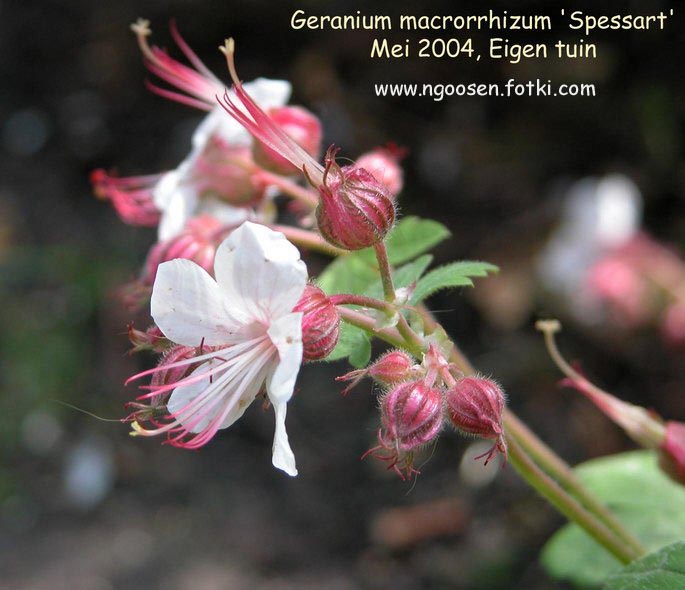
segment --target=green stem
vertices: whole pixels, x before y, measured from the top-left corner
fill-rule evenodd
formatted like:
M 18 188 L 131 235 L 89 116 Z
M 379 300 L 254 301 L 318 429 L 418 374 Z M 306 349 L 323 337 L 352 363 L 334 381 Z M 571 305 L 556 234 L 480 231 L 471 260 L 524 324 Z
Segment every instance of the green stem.
M 570 520 L 578 524 L 595 540 L 604 547 L 621 562 L 626 564 L 640 557 L 641 553 L 625 544 L 614 532 L 587 510 L 576 500 L 564 491 L 562 487 L 537 466 L 514 437 L 510 437 L 508 441 L 510 461 L 525 480 L 549 502 Z
M 379 267 L 380 274 L 385 298 L 389 303 L 394 303 L 396 298 L 394 286 L 392 277 L 392 273 L 387 254 L 387 250 L 384 242 L 380 241 L 374 245 L 374 248 Z
M 370 297 L 361 295 L 349 294 L 336 294 L 329 297 L 330 302 L 334 305 L 354 305 L 374 309 L 385 312 L 396 311 L 386 302 Z

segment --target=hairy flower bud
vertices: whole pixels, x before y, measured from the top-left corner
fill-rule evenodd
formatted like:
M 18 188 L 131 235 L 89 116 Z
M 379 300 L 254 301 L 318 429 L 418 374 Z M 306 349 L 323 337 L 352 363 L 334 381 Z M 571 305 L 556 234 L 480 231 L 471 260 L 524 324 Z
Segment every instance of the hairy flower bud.
M 308 283 L 302 296 L 293 311 L 303 313 L 302 324 L 303 356 L 304 360 L 309 361 L 321 360 L 330 354 L 336 346 L 338 339 L 340 318 L 336 307 L 321 289 Z
M 414 473 L 418 473 L 413 467 L 413 451 L 435 439 L 441 430 L 443 421 L 442 402 L 442 394 L 438 389 L 428 386 L 422 379 L 399 384 L 381 399 L 381 428 L 378 433 L 378 445 L 367 452 L 365 456 L 370 454 L 389 463 L 387 469 L 393 469 L 404 479 Z
M 479 457 L 486 457 L 485 464 L 489 462 L 497 451 L 501 452 L 506 458 L 506 445 L 502 423 L 502 417 L 505 401 L 503 391 L 496 382 L 479 376 L 463 378 L 446 392 L 446 409 L 449 420 L 460 431 L 487 439 L 496 441 L 494 445 L 486 454 Z
M 349 381 L 353 382 L 342 392 L 344 396 L 366 376 L 370 377 L 380 384 L 385 386 L 398 384 L 415 376 L 419 370 L 411 356 L 402 350 L 392 350 L 382 355 L 373 363 L 366 368 L 352 371 L 335 379 L 339 381 Z
M 181 233 L 167 240 L 157 243 L 151 248 L 146 261 L 143 283 L 151 286 L 154 282 L 158 267 L 161 263 L 178 258 L 191 260 L 206 270 L 211 273 L 213 268 L 216 249 L 229 230 L 218 220 L 208 215 L 202 215 L 189 220 Z
M 361 155 L 356 161 L 356 166 L 364 169 L 371 173 L 379 182 L 385 185 L 392 196 L 395 197 L 400 193 L 403 187 L 403 170 L 399 162 L 403 155 L 403 151 L 393 146 L 387 147 L 379 147 Z
M 363 249 L 382 241 L 395 222 L 395 206 L 390 191 L 369 172 L 357 166 L 339 167 L 335 162 L 336 149 L 330 148 L 325 159 L 326 167 L 323 179 L 323 185 L 319 187 L 320 201 L 316 211 L 317 222 L 321 235 L 333 245 L 350 250 Z
M 295 106 L 284 106 L 266 110 L 267 114 L 275 124 L 309 154 L 316 159 L 320 157 L 322 134 L 322 128 L 319 119 L 309 111 L 301 107 Z M 254 144 L 253 151 L 255 161 L 261 166 L 276 173 L 290 175 L 301 172 L 287 159 L 258 139 Z

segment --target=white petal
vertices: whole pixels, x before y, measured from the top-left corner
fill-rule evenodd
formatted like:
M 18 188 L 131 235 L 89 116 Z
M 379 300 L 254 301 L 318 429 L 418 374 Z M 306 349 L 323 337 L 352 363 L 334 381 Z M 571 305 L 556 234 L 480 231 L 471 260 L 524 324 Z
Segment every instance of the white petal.
M 292 477 L 298 474 L 294 455 L 290 447 L 285 425 L 285 421 L 287 409 L 286 403 L 274 405 L 276 417 L 275 430 L 272 452 L 272 464 L 277 468 L 282 470 Z
M 227 307 L 227 299 L 224 292 L 205 270 L 189 260 L 177 259 L 161 264 L 158 268 L 151 299 L 151 315 L 166 337 L 176 343 L 188 346 L 198 346 L 202 343 L 211 346 L 239 341 L 237 334 L 241 327 Z
M 267 110 L 271 108 L 283 106 L 287 103 L 290 97 L 292 89 L 291 84 L 284 80 L 275 80 L 264 78 L 259 78 L 251 82 L 243 85 L 244 89 L 263 110 Z
M 180 174 L 178 170 L 173 170 L 163 175 L 153 188 L 152 193 L 153 201 L 156 207 L 162 210 L 167 208 L 171 199 L 179 184 L 180 180 Z
M 232 305 L 248 314 L 252 318 L 269 326 L 272 320 L 291 312 L 305 289 L 307 278 L 306 264 L 301 260 L 299 251 L 280 232 L 276 232 L 262 225 L 245 222 L 223 242 L 216 253 L 214 270 L 217 281 L 226 292 Z
M 267 378 L 266 384 L 268 396 L 273 404 L 285 403 L 291 398 L 302 361 L 303 352 L 301 323 L 303 314 L 299 312 L 289 314 L 273 321 L 267 333 L 272 342 L 278 351 L 278 362 L 271 373 Z
M 235 207 L 217 198 L 211 197 L 204 197 L 195 211 L 195 215 L 207 214 L 211 216 L 222 223 L 222 224 L 236 226 L 247 220 L 251 213 L 251 209 L 244 207 Z
M 232 145 L 250 145 L 251 141 L 251 137 L 249 133 L 218 104 L 203 120 L 193 133 L 192 142 L 194 149 L 204 149 L 209 140 L 212 136 L 216 136 Z
M 195 215 L 198 204 L 198 197 L 195 191 L 190 187 L 178 186 L 174 192 L 169 195 L 166 206 L 161 208 L 162 213 L 158 229 L 158 237 L 159 241 L 163 241 L 173 238 L 183 231 L 188 220 Z

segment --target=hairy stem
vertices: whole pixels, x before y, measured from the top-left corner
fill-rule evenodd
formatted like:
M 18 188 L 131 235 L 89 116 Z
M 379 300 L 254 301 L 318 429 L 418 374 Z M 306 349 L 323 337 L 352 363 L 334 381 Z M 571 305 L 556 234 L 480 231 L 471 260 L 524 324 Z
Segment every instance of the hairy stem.
M 381 241 L 374 245 L 376 256 L 378 262 L 385 300 L 389 302 L 394 302 L 396 298 L 391 269 L 388 258 L 385 242 Z

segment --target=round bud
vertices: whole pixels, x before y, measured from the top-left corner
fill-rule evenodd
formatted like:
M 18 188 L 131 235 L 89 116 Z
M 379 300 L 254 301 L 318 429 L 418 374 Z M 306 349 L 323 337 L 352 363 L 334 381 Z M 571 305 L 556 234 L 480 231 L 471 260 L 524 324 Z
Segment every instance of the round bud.
M 310 155 L 315 159 L 319 158 L 321 149 L 322 129 L 319 119 L 309 111 L 301 107 L 295 106 L 284 106 L 270 109 L 266 112 L 272 121 Z M 268 146 L 258 140 L 254 142 L 253 152 L 255 161 L 264 168 L 278 174 L 289 175 L 301 172 L 288 160 Z
M 338 167 L 334 160 L 335 150 L 329 149 L 326 158 L 326 169 L 323 186 L 319 187 L 320 201 L 316 211 L 316 217 L 320 233 L 329 242 L 336 246 L 349 250 L 363 249 L 382 241 L 395 222 L 395 209 L 394 200 L 388 188 L 366 170 L 357 166 Z
M 439 390 L 428 386 L 421 380 L 400 383 L 384 397 L 381 403 L 383 433 L 382 438 L 386 443 L 400 451 L 407 452 L 412 450 L 433 440 L 438 434 L 442 426 L 442 396 Z
M 457 429 L 465 433 L 496 441 L 493 447 L 487 455 L 486 463 L 490 460 L 497 450 L 506 455 L 506 446 L 502 421 L 502 417 L 505 401 L 503 391 L 496 382 L 479 376 L 463 378 L 446 392 L 446 409 L 449 420 Z
M 302 323 L 303 357 L 305 361 L 321 360 L 330 354 L 336 346 L 338 340 L 340 319 L 337 309 L 321 289 L 308 283 L 302 296 L 293 311 L 303 313 Z

